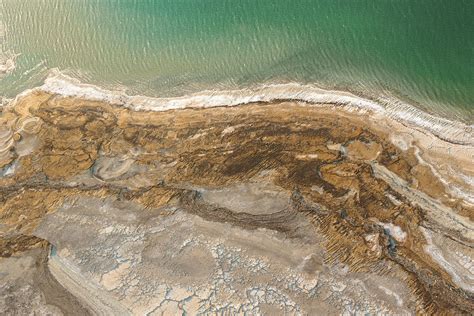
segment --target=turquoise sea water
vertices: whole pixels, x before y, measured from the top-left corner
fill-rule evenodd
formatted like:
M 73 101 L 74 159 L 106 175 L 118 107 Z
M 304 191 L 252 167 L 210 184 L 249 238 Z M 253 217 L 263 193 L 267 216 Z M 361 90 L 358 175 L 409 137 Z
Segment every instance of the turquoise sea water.
M 179 96 L 203 90 L 233 89 L 275 82 L 313 83 L 327 88 L 347 90 L 370 96 L 386 95 L 401 99 L 438 115 L 472 123 L 474 119 L 474 0 L 292 0 L 19 0 L 0 0 L 0 20 L 5 34 L 0 39 L 2 51 L 18 54 L 14 71 L 0 79 L 0 95 L 11 97 L 28 88 L 40 85 L 53 67 L 82 81 L 113 89 L 123 89 L 129 94 L 156 96 Z

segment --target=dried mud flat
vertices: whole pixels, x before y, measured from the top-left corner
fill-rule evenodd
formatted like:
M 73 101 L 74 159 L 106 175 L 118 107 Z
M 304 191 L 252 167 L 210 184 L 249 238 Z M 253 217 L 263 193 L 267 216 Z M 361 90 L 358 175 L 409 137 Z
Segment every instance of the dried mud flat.
M 209 109 L 188 109 L 160 112 L 139 112 L 105 103 L 63 97 L 37 91 L 23 96 L 2 109 L 0 139 L 0 311 L 4 314 L 113 314 L 186 315 L 205 314 L 323 315 L 336 314 L 471 314 L 474 310 L 474 217 L 472 201 L 473 145 L 448 143 L 425 132 L 383 118 L 346 112 L 329 105 L 313 106 L 293 101 Z

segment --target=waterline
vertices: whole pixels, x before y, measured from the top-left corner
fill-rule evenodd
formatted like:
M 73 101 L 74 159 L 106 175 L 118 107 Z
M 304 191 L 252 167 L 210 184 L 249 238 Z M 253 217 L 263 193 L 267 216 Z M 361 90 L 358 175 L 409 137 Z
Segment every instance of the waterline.
M 340 91 L 326 90 L 313 85 L 306 85 L 295 83 L 262 85 L 251 89 L 225 90 L 209 90 L 180 97 L 172 98 L 161 98 L 136 95 L 131 97 L 122 91 L 111 91 L 89 84 L 84 84 L 57 71 L 54 76 L 49 77 L 41 87 L 35 89 L 65 97 L 75 97 L 95 101 L 101 101 L 139 111 L 164 111 L 191 108 L 203 108 L 236 106 L 259 102 L 268 103 L 283 100 L 301 102 L 314 106 L 333 106 L 349 111 L 353 111 L 386 117 L 429 132 L 439 138 L 452 143 L 467 145 L 474 145 L 474 125 L 468 125 L 464 123 L 439 117 L 432 115 L 402 101 L 383 98 L 372 100 L 348 92 Z M 18 96 L 20 97 L 32 91 L 28 90 Z

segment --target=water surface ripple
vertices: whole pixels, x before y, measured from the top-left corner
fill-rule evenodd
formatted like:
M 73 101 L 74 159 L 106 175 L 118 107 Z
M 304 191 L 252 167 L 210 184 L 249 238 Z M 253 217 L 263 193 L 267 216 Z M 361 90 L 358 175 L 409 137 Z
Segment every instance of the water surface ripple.
M 368 96 L 383 96 L 402 100 L 444 117 L 453 118 L 471 124 L 474 120 L 474 78 L 473 65 L 474 1 L 466 0 L 375 1 L 289 0 L 82 0 L 0 0 L 0 18 L 6 35 L 0 37 L 1 51 L 18 53 L 15 70 L 0 79 L 0 95 L 11 97 L 24 90 L 41 84 L 53 68 L 86 83 L 96 84 L 108 89 L 123 90 L 129 94 L 159 97 L 180 96 L 204 90 L 239 89 L 263 84 L 293 82 L 314 84 L 331 89 L 347 90 Z

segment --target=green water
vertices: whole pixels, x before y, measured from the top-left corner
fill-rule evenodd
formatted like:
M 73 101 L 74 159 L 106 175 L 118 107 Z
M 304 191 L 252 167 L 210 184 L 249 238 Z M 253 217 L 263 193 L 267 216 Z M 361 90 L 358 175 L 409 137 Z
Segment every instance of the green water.
M 366 0 L 80 0 L 0 0 L 0 17 L 6 29 L 1 50 L 20 53 L 15 71 L 0 80 L 0 95 L 12 96 L 28 88 L 40 85 L 52 68 L 58 68 L 63 72 L 82 81 L 110 88 L 126 90 L 130 94 L 157 96 L 176 96 L 207 89 L 231 89 L 275 82 L 314 83 L 327 88 L 345 89 L 371 96 L 390 95 L 444 116 L 472 123 L 474 119 L 474 0 Z

